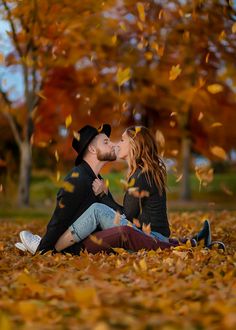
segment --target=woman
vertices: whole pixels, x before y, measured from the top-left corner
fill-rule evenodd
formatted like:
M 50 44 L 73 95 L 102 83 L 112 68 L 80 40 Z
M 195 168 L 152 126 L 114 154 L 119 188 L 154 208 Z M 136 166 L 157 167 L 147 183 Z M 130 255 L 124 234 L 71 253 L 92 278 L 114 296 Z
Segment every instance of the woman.
M 144 235 L 150 234 L 152 238 L 156 239 L 162 242 L 169 243 L 170 230 L 168 221 L 166 203 L 166 168 L 158 153 L 157 143 L 155 139 L 147 128 L 142 126 L 137 127 L 133 126 L 125 130 L 120 141 L 117 146 L 117 154 L 118 158 L 125 160 L 128 166 L 127 182 L 127 190 L 124 196 L 123 210 L 123 214 L 120 215 L 110 208 L 102 203 L 106 196 L 106 189 L 103 185 L 104 194 L 99 195 L 101 202 L 92 204 L 64 233 L 56 243 L 55 248 L 58 252 L 61 251 L 77 242 L 80 242 L 87 237 L 100 226 L 102 230 L 118 226 L 125 226 L 130 225 Z M 93 184 L 93 188 L 95 195 L 101 188 L 102 182 L 97 178 Z M 205 245 L 211 244 L 206 241 Z M 208 221 L 205 225 L 209 225 Z

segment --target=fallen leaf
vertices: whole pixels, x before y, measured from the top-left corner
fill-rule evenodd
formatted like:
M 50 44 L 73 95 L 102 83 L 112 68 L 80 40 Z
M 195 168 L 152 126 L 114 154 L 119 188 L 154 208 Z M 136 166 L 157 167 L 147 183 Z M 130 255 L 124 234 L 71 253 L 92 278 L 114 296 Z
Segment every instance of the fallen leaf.
M 169 73 L 169 80 L 174 80 L 179 76 L 182 71 L 182 69 L 181 69 L 179 64 L 175 65 L 177 66 L 172 66 L 172 67 Z

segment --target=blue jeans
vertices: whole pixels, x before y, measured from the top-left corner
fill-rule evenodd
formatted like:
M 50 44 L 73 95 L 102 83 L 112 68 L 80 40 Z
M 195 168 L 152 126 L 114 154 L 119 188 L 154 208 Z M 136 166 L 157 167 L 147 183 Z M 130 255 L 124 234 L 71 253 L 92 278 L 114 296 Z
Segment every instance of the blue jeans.
M 75 241 L 79 242 L 89 236 L 93 232 L 100 226 L 102 230 L 110 228 L 117 226 L 132 226 L 136 230 L 146 235 L 143 231 L 139 229 L 131 222 L 127 220 L 124 214 L 120 215 L 118 220 L 118 215 L 116 211 L 106 205 L 99 203 L 94 203 L 72 224 L 69 228 Z M 157 232 L 151 231 L 150 235 L 154 238 L 156 238 L 161 241 L 165 242 L 169 242 L 168 238 Z

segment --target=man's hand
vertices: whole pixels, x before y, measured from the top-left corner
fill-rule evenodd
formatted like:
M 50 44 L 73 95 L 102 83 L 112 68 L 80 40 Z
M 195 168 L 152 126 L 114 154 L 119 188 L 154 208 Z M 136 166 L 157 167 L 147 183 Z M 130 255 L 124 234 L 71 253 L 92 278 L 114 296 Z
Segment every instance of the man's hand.
M 94 180 L 92 184 L 92 188 L 94 192 L 94 193 L 96 196 L 101 194 L 103 193 L 108 194 L 108 188 L 105 183 L 104 180 L 101 180 L 97 178 L 97 179 Z

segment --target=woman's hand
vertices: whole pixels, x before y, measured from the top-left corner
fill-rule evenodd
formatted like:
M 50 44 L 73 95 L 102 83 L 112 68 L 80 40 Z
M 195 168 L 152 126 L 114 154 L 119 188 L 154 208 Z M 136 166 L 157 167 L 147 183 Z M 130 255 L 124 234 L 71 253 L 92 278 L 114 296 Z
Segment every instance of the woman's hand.
M 103 193 L 107 194 L 108 192 L 108 188 L 105 183 L 104 180 L 101 180 L 97 178 L 97 179 L 94 180 L 92 184 L 92 188 L 94 192 L 94 193 L 96 196 L 101 194 Z

